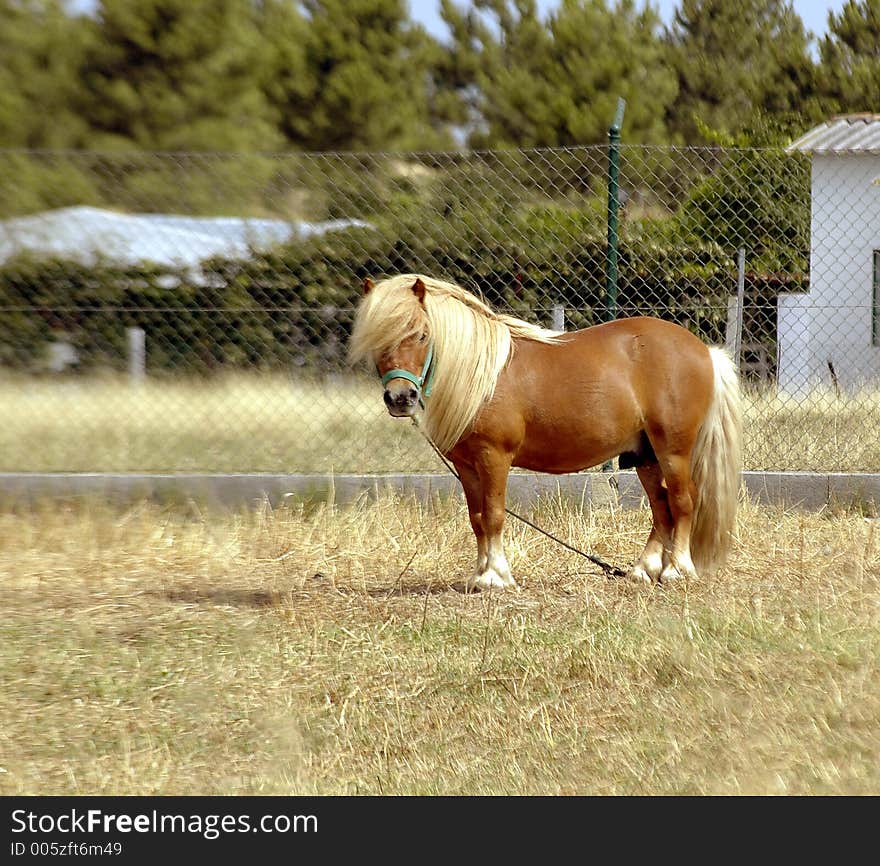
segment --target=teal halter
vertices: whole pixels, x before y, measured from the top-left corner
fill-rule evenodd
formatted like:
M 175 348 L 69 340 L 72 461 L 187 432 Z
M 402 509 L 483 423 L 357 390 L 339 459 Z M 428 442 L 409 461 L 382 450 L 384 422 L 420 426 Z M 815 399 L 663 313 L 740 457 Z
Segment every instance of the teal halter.
M 410 382 L 415 386 L 418 393 L 420 406 L 424 409 L 426 400 L 430 397 L 435 369 L 433 349 L 433 340 L 429 345 L 421 371 L 418 376 L 406 370 L 396 368 L 385 373 L 381 380 L 384 388 L 391 379 L 401 378 Z

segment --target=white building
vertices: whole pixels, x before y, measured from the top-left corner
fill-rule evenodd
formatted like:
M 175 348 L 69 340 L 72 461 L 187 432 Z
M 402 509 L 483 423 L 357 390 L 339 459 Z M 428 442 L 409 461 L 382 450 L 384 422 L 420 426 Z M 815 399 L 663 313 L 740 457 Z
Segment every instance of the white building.
M 780 294 L 778 301 L 778 386 L 781 391 L 794 394 L 808 390 L 820 384 L 834 385 L 834 376 L 841 387 L 856 388 L 869 383 L 880 384 L 880 115 L 862 114 L 834 118 L 816 127 L 789 146 L 788 151 L 811 154 L 811 209 L 810 290 L 804 294 Z

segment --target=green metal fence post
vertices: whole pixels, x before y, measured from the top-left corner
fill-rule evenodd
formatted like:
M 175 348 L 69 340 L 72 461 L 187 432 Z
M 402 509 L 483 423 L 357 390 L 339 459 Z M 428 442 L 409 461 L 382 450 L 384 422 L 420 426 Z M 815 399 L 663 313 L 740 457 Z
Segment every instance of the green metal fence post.
M 608 173 L 607 245 L 606 254 L 606 283 L 605 320 L 610 321 L 617 317 L 618 276 L 618 229 L 620 146 L 621 130 L 626 101 L 619 96 L 615 117 L 608 133 L 609 142 Z M 613 470 L 613 461 L 609 460 L 603 464 L 602 471 L 609 472 Z
M 618 239 L 619 181 L 621 129 L 625 107 L 625 100 L 619 97 L 616 112 L 612 125 L 609 129 L 608 192 L 606 271 L 606 303 L 605 314 L 606 322 L 614 319 L 617 314 L 618 278 Z

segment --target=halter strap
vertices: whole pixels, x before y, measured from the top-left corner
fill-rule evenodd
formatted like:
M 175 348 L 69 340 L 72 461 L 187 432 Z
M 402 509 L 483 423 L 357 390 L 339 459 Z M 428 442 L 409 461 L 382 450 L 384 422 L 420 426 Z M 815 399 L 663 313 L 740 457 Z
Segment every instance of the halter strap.
M 430 398 L 435 370 L 433 347 L 433 340 L 429 346 L 421 371 L 418 376 L 409 371 L 397 368 L 390 370 L 383 375 L 381 380 L 384 387 L 391 379 L 401 378 L 410 382 L 416 387 L 419 397 L 419 404 L 424 408 L 424 401 Z

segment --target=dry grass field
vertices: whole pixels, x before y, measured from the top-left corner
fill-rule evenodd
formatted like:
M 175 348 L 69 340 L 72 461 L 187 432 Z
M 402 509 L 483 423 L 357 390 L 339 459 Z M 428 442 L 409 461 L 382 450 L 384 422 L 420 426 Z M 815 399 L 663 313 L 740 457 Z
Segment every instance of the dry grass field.
M 227 513 L 143 503 L 125 508 L 94 502 L 49 503 L 0 511 L 0 794 L 458 794 L 796 794 L 880 794 L 880 531 L 872 518 L 828 509 L 817 514 L 744 504 L 731 561 L 720 574 L 686 585 L 652 589 L 606 579 L 591 565 L 522 525 L 509 526 L 508 545 L 520 592 L 462 596 L 451 585 L 471 567 L 472 542 L 463 505 L 457 499 L 418 501 L 391 497 L 340 508 L 330 503 Z M 532 516 L 565 538 L 628 565 L 645 539 L 648 511 L 587 510 L 549 499 Z
M 378 383 L 350 373 L 318 380 L 240 374 L 179 381 L 149 380 L 138 388 L 116 378 L 0 379 L 0 471 L 171 472 L 340 472 L 442 471 L 435 456 L 410 424 L 386 416 Z M 746 469 L 829 471 L 880 471 L 880 393 L 842 394 L 818 391 L 797 398 L 765 393 L 746 394 L 744 456 Z

